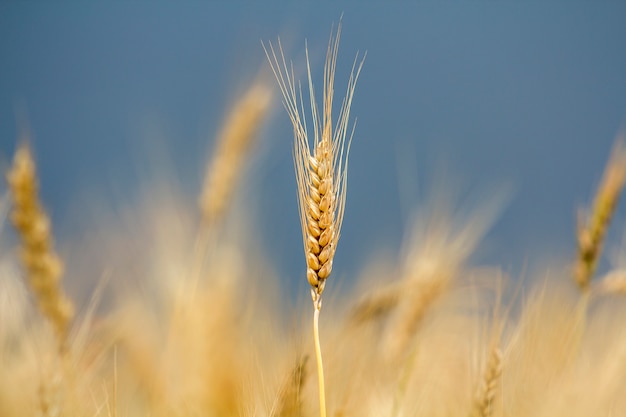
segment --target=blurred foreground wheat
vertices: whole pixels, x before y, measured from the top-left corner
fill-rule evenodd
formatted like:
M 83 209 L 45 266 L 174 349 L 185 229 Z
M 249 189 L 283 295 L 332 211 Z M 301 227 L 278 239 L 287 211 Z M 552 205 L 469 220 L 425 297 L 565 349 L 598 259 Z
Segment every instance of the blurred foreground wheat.
M 8 175 L 13 221 L 20 239 L 18 256 L 6 248 L 11 241 L 5 230 L 0 267 L 0 416 L 257 416 L 290 417 L 316 415 L 320 391 L 311 380 L 311 359 L 319 353 L 309 333 L 307 305 L 290 309 L 271 265 L 283 261 L 264 251 L 263 232 L 252 227 L 237 228 L 223 216 L 228 209 L 250 141 L 266 113 L 268 96 L 256 102 L 257 84 L 234 106 L 225 128 L 209 167 L 200 210 L 193 200 L 151 188 L 121 216 L 94 227 L 90 240 L 64 243 L 76 260 L 94 253 L 103 258 L 64 282 L 78 282 L 91 276 L 109 276 L 86 306 L 75 311 L 61 284 L 61 261 L 54 248 L 50 223 L 37 194 L 36 166 L 27 147 L 19 147 Z M 414 224 L 407 228 L 406 244 L 397 257 L 364 264 L 363 276 L 353 279 L 356 285 L 326 305 L 329 321 L 321 323 L 325 344 L 325 398 L 320 411 L 335 417 L 364 416 L 490 416 L 497 417 L 538 416 L 553 417 L 626 416 L 626 301 L 617 296 L 626 288 L 623 269 L 612 270 L 603 278 L 592 281 L 602 244 L 624 183 L 625 161 L 622 145 L 616 145 L 588 220 L 580 229 L 575 268 L 565 265 L 526 278 L 523 286 L 496 266 L 473 265 L 470 259 L 493 220 L 499 201 L 488 201 L 474 210 L 437 199 L 415 214 Z M 316 313 L 337 243 L 345 195 L 345 162 L 341 158 L 351 97 L 359 67 L 350 82 L 335 134 L 330 127 L 330 100 L 338 34 L 329 48 L 324 84 L 327 90 L 321 115 L 314 107 L 314 145 L 310 150 L 296 118 L 296 159 L 304 246 Z M 221 233 L 198 251 L 198 236 L 221 220 Z M 272 53 L 273 62 L 286 70 L 287 103 L 295 95 L 292 71 Z M 107 281 L 111 299 L 103 306 L 97 307 Z

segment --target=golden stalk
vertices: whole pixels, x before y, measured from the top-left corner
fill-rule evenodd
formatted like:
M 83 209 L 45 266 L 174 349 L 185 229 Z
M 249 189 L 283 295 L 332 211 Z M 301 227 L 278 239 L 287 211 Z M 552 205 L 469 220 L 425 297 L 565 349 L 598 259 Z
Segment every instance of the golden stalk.
M 626 149 L 623 140 L 617 140 L 606 167 L 594 201 L 592 211 L 586 224 L 578 227 L 578 255 L 574 269 L 574 278 L 580 289 L 584 292 L 588 292 L 591 280 L 594 274 L 601 251 L 604 238 L 626 181 Z
M 493 402 L 495 398 L 497 387 L 501 377 L 502 371 L 502 354 L 500 349 L 496 347 L 491 349 L 489 357 L 484 371 L 480 389 L 475 401 L 472 417 L 491 417 L 493 413 Z
M 61 288 L 61 278 L 63 271 L 63 263 L 55 252 L 54 247 L 50 221 L 39 201 L 38 194 L 38 184 L 35 164 L 28 146 L 22 145 L 17 150 L 14 157 L 13 165 L 7 176 L 7 180 L 11 191 L 13 203 L 11 218 L 21 240 L 21 260 L 27 276 L 27 280 L 34 295 L 40 310 L 53 326 L 59 345 L 59 349 L 63 352 L 66 348 L 67 336 L 69 325 L 74 315 L 73 305 Z
M 307 378 L 307 371 L 306 367 L 308 358 L 306 355 L 298 358 L 295 365 L 291 371 L 280 392 L 279 399 L 279 404 L 277 412 L 271 414 L 277 417 L 298 417 L 302 415 L 302 390 Z
M 326 280 L 332 272 L 333 260 L 339 238 L 345 208 L 348 156 L 353 130 L 348 138 L 349 115 L 354 91 L 363 62 L 355 58 L 348 84 L 346 96 L 342 103 L 337 124 L 333 127 L 332 114 L 332 104 L 334 92 L 334 80 L 341 27 L 340 22 L 335 36 L 331 36 L 326 55 L 324 71 L 323 100 L 321 114 L 316 101 L 307 48 L 306 57 L 313 139 L 311 143 L 304 112 L 304 104 L 301 85 L 296 86 L 293 66 L 288 66 L 279 40 L 278 47 L 280 58 L 276 53 L 272 44 L 265 51 L 283 96 L 284 104 L 294 128 L 294 162 L 298 192 L 298 198 L 304 250 L 307 267 L 307 279 L 311 287 L 311 293 L 314 306 L 314 339 L 318 371 L 320 411 L 322 417 L 326 415 L 322 358 L 319 336 L 319 315 L 322 303 L 321 296 L 324 290 Z
M 272 93 L 269 88 L 262 82 L 257 80 L 236 103 L 230 112 L 217 139 L 216 145 L 211 161 L 207 167 L 202 190 L 198 202 L 202 217 L 200 229 L 195 242 L 192 269 L 190 274 L 194 287 L 203 266 L 204 256 L 207 249 L 212 228 L 223 218 L 231 202 L 234 191 L 237 187 L 244 165 L 258 135 L 259 130 L 270 108 Z
M 212 161 L 208 166 L 201 195 L 199 201 L 204 223 L 207 227 L 213 225 L 218 219 L 222 217 L 227 208 L 237 181 L 242 171 L 244 163 L 270 106 L 272 93 L 262 82 L 256 82 L 236 104 L 231 111 L 218 137 Z

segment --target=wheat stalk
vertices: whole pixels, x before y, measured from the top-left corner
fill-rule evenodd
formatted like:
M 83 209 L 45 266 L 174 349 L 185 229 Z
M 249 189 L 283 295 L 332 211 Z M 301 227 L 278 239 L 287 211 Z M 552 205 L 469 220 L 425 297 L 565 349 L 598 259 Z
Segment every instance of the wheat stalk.
M 404 292 L 410 288 L 405 281 L 393 283 L 366 294 L 351 308 L 349 319 L 351 324 L 357 326 L 371 321 L 385 315 L 396 308 Z
M 231 202 L 233 193 L 237 186 L 243 167 L 248 155 L 252 149 L 260 128 L 267 115 L 271 104 L 272 92 L 263 82 L 257 80 L 236 103 L 229 113 L 218 137 L 212 159 L 207 166 L 204 182 L 198 202 L 202 217 L 200 228 L 195 242 L 192 268 L 190 275 L 194 286 L 203 267 L 204 255 L 207 250 L 211 230 L 223 217 Z
M 497 388 L 502 372 L 502 353 L 500 349 L 496 347 L 491 349 L 488 361 L 485 368 L 480 389 L 475 401 L 472 417 L 491 417 L 493 413 L 493 402 L 495 398 Z
M 269 49 L 263 46 L 283 96 L 283 102 L 294 128 L 294 162 L 297 184 L 299 208 L 305 257 L 307 266 L 307 279 L 311 287 L 311 293 L 314 306 L 314 340 L 318 370 L 320 398 L 320 412 L 322 417 L 326 416 L 322 358 L 319 340 L 319 316 L 326 279 L 330 276 L 343 218 L 346 196 L 348 155 L 354 128 L 348 138 L 349 115 L 355 86 L 363 64 L 363 59 L 358 63 L 358 54 L 354 61 L 345 97 L 342 103 L 337 123 L 333 127 L 332 110 L 334 90 L 334 80 L 341 27 L 340 21 L 334 38 L 331 32 L 324 68 L 323 100 L 321 114 L 316 101 L 307 47 L 306 58 L 310 104 L 312 116 L 312 144 L 306 122 L 301 84 L 296 87 L 293 65 L 288 66 L 279 39 L 278 43 L 280 59 L 270 42 Z
M 213 158 L 207 169 L 203 187 L 199 202 L 205 226 L 209 227 L 222 217 L 227 208 L 237 181 L 242 170 L 242 166 L 253 144 L 254 140 L 270 106 L 272 94 L 268 87 L 260 82 L 255 82 L 249 89 L 243 97 L 237 101 L 226 120 L 221 132 L 218 137 Z
M 307 378 L 307 366 L 308 356 L 305 355 L 297 358 L 296 362 L 282 388 L 279 395 L 278 410 L 271 414 L 276 417 L 300 417 L 302 414 L 302 390 Z
M 592 211 L 586 225 L 578 226 L 578 255 L 574 269 L 574 279 L 583 292 L 588 292 L 590 282 L 596 268 L 605 235 L 626 181 L 626 148 L 622 138 L 615 144 L 605 170 L 594 201 Z
M 12 221 L 21 239 L 21 260 L 26 272 L 28 282 L 42 313 L 51 323 L 55 331 L 60 351 L 64 352 L 66 347 L 68 328 L 74 314 L 73 305 L 61 288 L 61 278 L 63 271 L 63 263 L 55 252 L 54 247 L 50 221 L 38 198 L 38 184 L 35 164 L 28 146 L 22 145 L 17 150 L 14 157 L 13 165 L 7 176 L 7 180 L 11 190 L 13 205 L 11 216 Z

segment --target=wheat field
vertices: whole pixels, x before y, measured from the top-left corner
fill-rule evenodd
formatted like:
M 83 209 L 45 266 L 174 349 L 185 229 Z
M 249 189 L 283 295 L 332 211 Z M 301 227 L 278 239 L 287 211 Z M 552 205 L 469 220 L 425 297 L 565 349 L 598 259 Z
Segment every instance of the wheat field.
M 362 276 L 353 277 L 356 284 L 339 292 L 324 284 L 331 271 L 343 219 L 361 208 L 346 203 L 348 143 L 360 133 L 349 126 L 349 111 L 362 61 L 357 58 L 345 99 L 338 96 L 340 112 L 332 112 L 333 80 L 340 32 L 331 38 L 323 80 L 324 94 L 311 84 L 319 68 L 307 68 L 311 91 L 324 99 L 318 111 L 311 97 L 313 115 L 307 131 L 302 95 L 289 63 L 273 49 L 266 49 L 279 85 L 257 79 L 231 107 L 207 166 L 204 184 L 195 201 L 164 185 L 130 203 L 123 213 L 104 220 L 96 251 L 118 260 L 108 268 L 84 271 L 99 283 L 87 304 L 68 297 L 62 255 L 57 252 L 53 226 L 41 200 L 34 149 L 22 138 L 6 176 L 6 190 L 1 204 L 5 236 L 0 264 L 0 416 L 268 416 L 283 417 L 308 416 L 503 416 L 626 416 L 626 272 L 616 269 L 601 277 L 596 272 L 606 234 L 626 179 L 626 148 L 618 139 L 592 201 L 579 219 L 577 249 L 570 262 L 524 276 L 509 276 L 502 267 L 474 265 L 469 260 L 496 219 L 502 201 L 495 197 L 476 209 L 455 206 L 444 189 L 415 212 L 414 222 L 406 228 L 405 244 L 395 256 L 364 264 Z M 246 180 L 245 166 L 280 88 L 296 134 L 294 151 L 303 236 L 302 280 L 310 284 L 314 308 L 306 296 L 294 301 L 275 272 L 271 248 L 265 248 L 263 232 L 232 198 Z M 310 312 L 315 313 L 315 331 L 311 333 Z M 320 316 L 322 291 L 326 298 Z

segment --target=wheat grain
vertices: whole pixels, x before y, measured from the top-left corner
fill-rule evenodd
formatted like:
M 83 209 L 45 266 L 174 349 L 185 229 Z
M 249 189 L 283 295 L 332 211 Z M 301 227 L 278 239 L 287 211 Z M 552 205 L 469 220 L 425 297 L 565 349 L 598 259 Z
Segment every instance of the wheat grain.
M 39 309 L 50 322 L 54 328 L 60 350 L 65 351 L 68 328 L 74 314 L 73 305 L 61 288 L 61 278 L 63 271 L 63 266 L 62 262 L 55 252 L 54 247 L 50 221 L 38 199 L 38 184 L 35 164 L 28 146 L 22 144 L 15 153 L 13 165 L 7 176 L 13 200 L 12 221 L 21 239 L 21 258 L 31 290 L 36 298 Z

